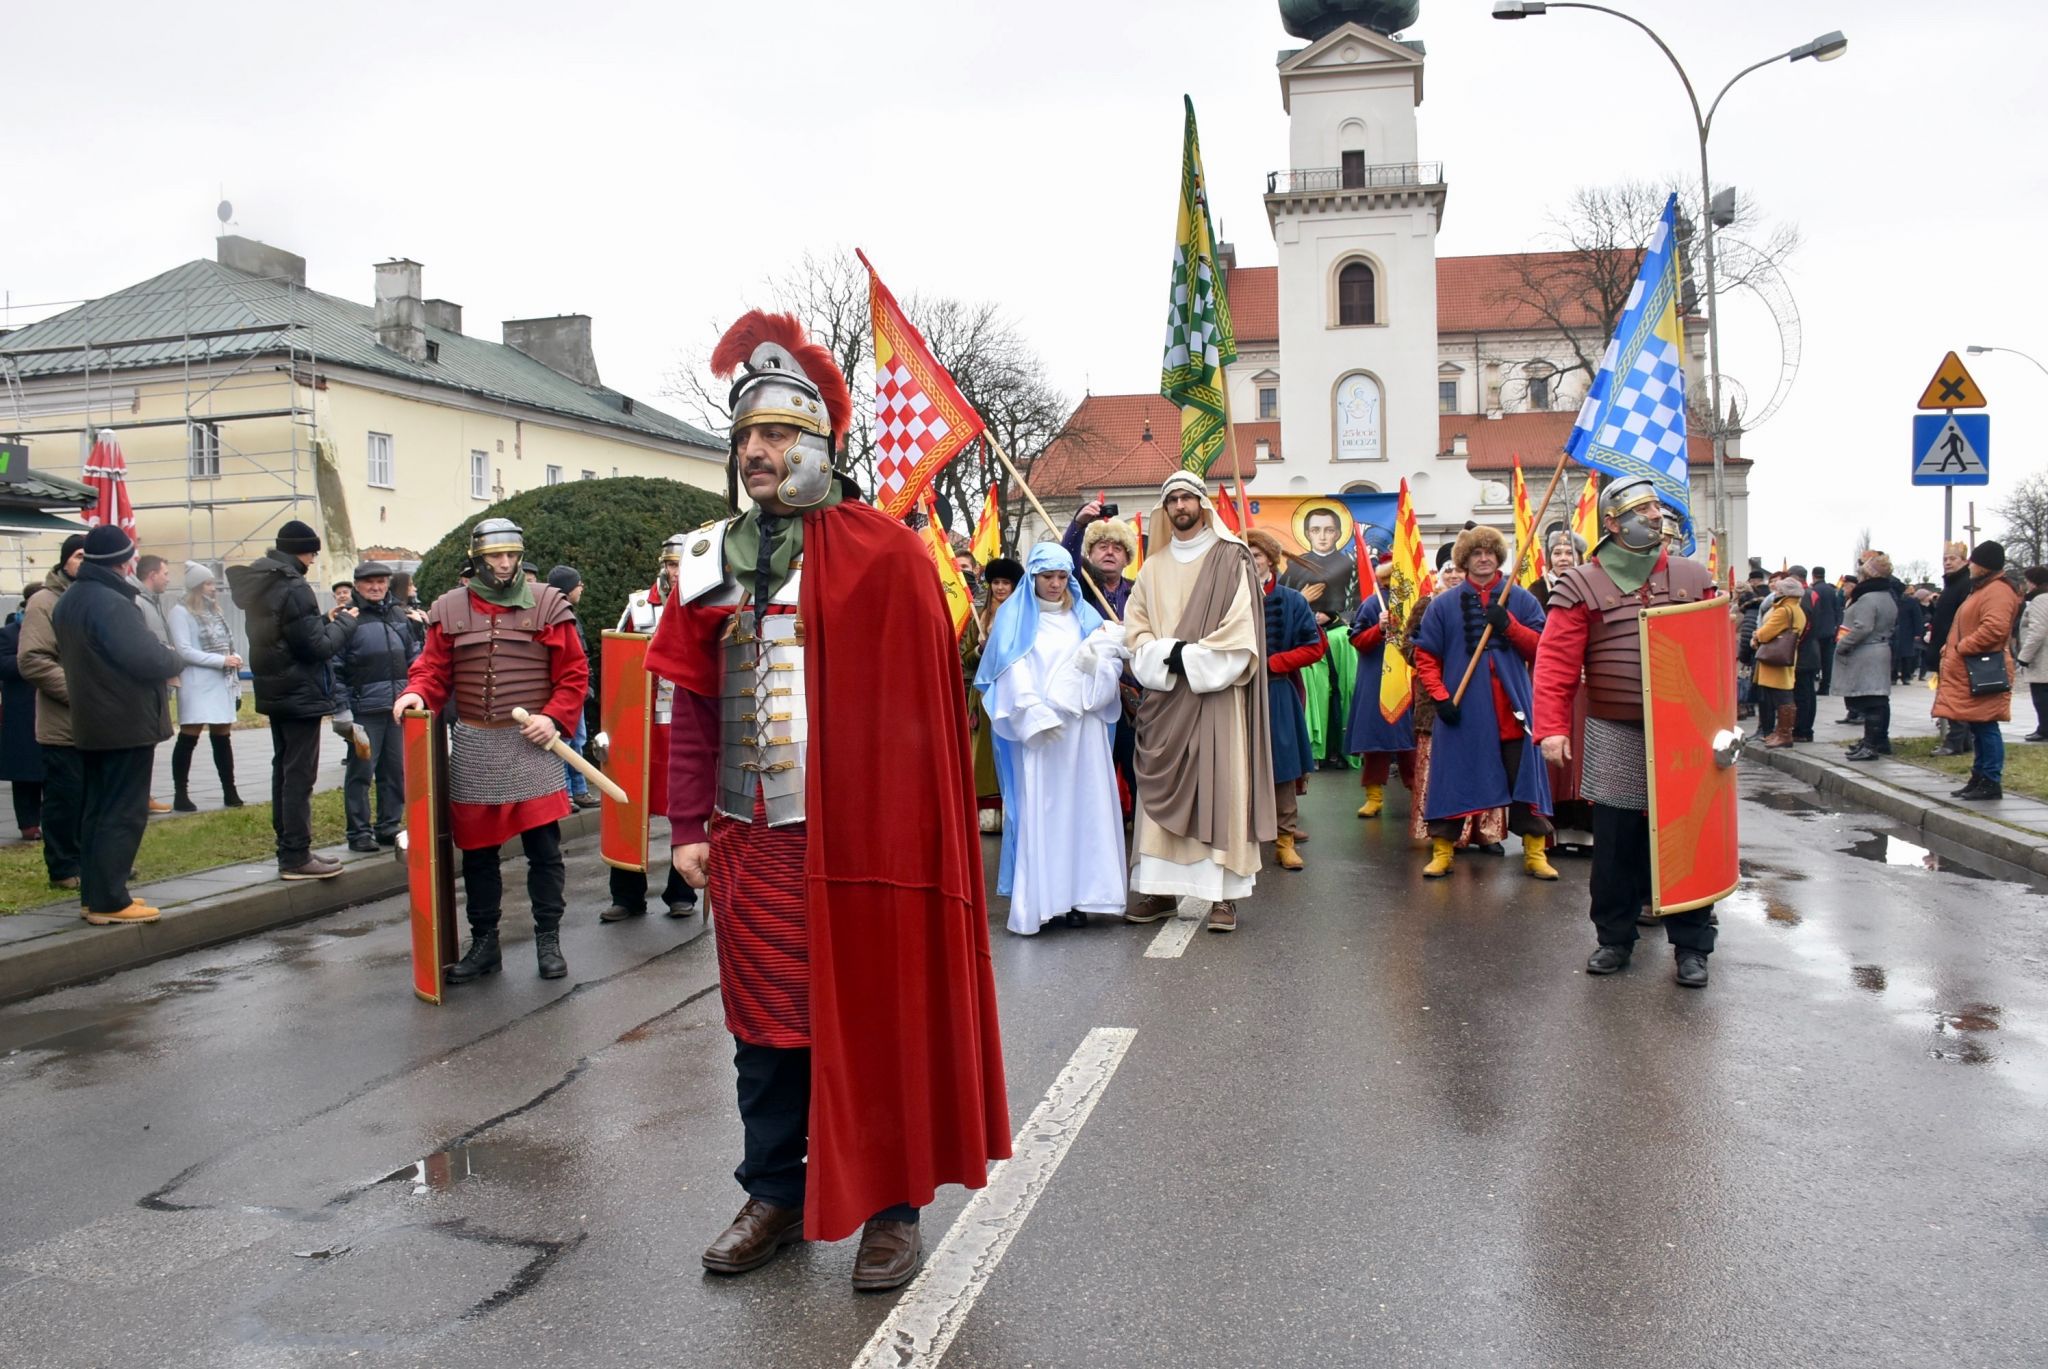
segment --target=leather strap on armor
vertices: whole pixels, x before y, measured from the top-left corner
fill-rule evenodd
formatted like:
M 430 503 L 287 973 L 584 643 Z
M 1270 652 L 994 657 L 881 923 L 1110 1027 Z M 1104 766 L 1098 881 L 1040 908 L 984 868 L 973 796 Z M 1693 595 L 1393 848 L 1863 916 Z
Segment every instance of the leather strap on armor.
M 1706 569 L 1690 558 L 1670 557 L 1635 593 L 1624 592 L 1594 559 L 1561 574 L 1551 592 L 1551 611 L 1582 605 L 1588 610 L 1589 629 L 1585 659 L 1588 716 L 1623 722 L 1640 722 L 1643 717 L 1643 679 L 1637 620 L 1644 608 L 1696 602 L 1714 594 L 1714 585 Z
M 539 638 L 548 628 L 574 617 L 566 600 L 553 586 L 535 586 L 533 608 L 489 613 L 463 588 L 437 598 L 428 616 L 429 625 L 439 627 L 449 640 L 453 664 L 452 692 L 459 720 L 468 726 L 484 728 L 513 725 L 512 711 L 516 706 L 535 713 L 547 704 L 554 690 L 548 648 Z

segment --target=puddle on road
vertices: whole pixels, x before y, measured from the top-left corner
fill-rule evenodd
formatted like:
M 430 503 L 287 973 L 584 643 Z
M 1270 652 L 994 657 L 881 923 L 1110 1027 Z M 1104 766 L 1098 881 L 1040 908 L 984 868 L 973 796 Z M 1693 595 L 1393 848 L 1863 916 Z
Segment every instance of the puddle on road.
M 1995 877 L 1957 860 L 1946 858 L 1927 848 L 1897 836 L 1880 834 L 1872 836 L 1841 849 L 1842 853 L 1855 858 L 1895 867 L 1912 867 L 1948 873 L 1971 879 L 1989 880 Z
M 1743 801 L 1753 803 L 1780 812 L 1808 815 L 1828 813 L 1834 810 L 1804 794 L 1788 790 L 1745 790 L 1742 795 Z
M 544 1182 L 559 1176 L 570 1163 L 567 1148 L 545 1143 L 506 1139 L 460 1144 L 438 1151 L 386 1175 L 379 1183 L 409 1183 L 413 1197 L 421 1197 L 451 1189 L 467 1178 Z

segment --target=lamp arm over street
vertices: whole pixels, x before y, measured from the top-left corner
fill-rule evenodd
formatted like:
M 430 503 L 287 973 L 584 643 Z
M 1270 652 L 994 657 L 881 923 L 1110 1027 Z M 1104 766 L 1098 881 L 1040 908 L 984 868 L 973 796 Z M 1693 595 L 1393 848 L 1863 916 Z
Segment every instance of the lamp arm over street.
M 1999 352 L 2017 356 L 2028 361 L 2048 376 L 2048 365 L 2044 365 L 2041 361 L 2029 354 L 2014 348 L 1982 345 L 1969 345 L 1966 350 L 1971 355 L 1978 355 L 1995 352 Z

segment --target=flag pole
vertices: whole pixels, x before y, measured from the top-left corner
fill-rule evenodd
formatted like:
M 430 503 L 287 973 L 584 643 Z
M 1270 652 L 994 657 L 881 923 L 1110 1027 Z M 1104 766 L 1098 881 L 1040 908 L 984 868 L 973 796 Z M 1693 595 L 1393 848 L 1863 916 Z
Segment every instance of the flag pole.
M 990 450 L 994 452 L 1036 512 L 1050 529 L 1055 526 L 1054 521 L 1031 489 L 1024 477 L 1003 447 L 985 427 L 982 434 Z M 1107 599 L 1106 594 L 1084 569 L 1077 567 L 1074 575 L 1091 591 L 1100 607 L 1112 622 L 1121 623 L 1121 619 Z M 1030 586 L 1022 586 L 1023 590 L 1029 591 Z
M 1511 588 L 1518 579 L 1527 558 L 1530 554 L 1540 533 L 1541 524 L 1570 459 L 1569 450 L 1560 453 L 1559 461 L 1531 524 L 1531 535 L 1528 546 L 1518 548 L 1516 563 L 1504 583 Z M 1492 630 L 1490 622 L 1484 629 L 1451 701 L 1454 706 L 1459 706 L 1488 645 Z M 1505 589 L 1502 598 L 1504 603 L 1506 595 Z

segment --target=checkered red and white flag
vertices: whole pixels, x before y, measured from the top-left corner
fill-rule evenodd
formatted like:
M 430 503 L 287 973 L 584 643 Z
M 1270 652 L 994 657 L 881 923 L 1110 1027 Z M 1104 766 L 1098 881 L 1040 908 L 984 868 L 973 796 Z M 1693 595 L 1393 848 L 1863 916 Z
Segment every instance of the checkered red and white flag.
M 856 251 L 871 277 L 870 306 L 876 370 L 875 428 L 876 470 L 875 506 L 894 517 L 905 517 L 916 507 L 919 496 L 940 469 L 984 430 L 985 424 L 960 393 L 948 372 L 939 364 L 864 255 Z

